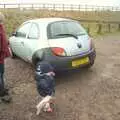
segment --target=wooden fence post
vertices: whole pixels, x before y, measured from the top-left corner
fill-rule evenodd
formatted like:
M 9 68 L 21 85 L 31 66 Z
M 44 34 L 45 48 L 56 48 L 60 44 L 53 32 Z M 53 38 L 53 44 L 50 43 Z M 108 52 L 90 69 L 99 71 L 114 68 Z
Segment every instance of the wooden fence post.
M 4 10 L 6 6 L 6 5 L 5 3 L 4 6 Z
M 53 5 L 53 9 L 55 12 L 56 7 L 54 3 Z
M 18 8 L 20 11 L 20 4 L 18 4 Z
M 86 3 L 85 8 L 85 15 L 87 13 L 88 9 L 88 5 Z
M 45 4 L 43 4 L 43 9 L 45 9 Z
M 62 10 L 64 11 L 64 3 L 62 6 Z
M 111 32 L 111 26 L 112 25 L 108 24 L 108 32 Z
M 90 26 L 88 25 L 86 30 L 89 35 L 90 33 Z
M 118 31 L 120 31 L 120 24 L 118 24 Z
M 34 9 L 34 4 L 32 4 L 32 9 Z
M 81 7 L 79 3 L 79 11 L 81 11 Z
M 71 3 L 71 11 L 73 11 L 73 5 Z
M 102 29 L 102 24 L 98 23 L 98 29 L 97 33 L 100 34 Z

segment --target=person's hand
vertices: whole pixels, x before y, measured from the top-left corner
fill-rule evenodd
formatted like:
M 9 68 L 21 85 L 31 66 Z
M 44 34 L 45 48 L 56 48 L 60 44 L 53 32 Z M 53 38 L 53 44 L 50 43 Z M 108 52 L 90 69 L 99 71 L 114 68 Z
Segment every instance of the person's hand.
M 48 76 L 53 75 L 51 76 L 55 76 L 55 74 L 52 70 L 51 72 L 46 73 Z
M 54 76 L 55 76 L 55 73 L 53 72 L 50 73 Z

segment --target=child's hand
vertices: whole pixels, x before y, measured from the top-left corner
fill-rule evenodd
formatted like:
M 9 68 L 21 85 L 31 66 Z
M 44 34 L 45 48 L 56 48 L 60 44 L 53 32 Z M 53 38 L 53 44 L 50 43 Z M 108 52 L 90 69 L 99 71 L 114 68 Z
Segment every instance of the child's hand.
M 50 72 L 46 73 L 48 76 L 53 75 L 51 76 L 55 76 L 55 73 L 53 72 Z
M 50 73 L 54 76 L 55 76 L 55 73 L 54 72 Z

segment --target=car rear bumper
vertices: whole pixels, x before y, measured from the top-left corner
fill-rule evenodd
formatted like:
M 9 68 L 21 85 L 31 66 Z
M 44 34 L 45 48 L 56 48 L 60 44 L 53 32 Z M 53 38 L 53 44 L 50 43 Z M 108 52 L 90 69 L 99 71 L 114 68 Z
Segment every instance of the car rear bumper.
M 45 51 L 44 60 L 46 60 L 50 62 L 53 66 L 55 69 L 56 70 L 58 71 L 61 70 L 59 71 L 64 70 L 73 69 L 77 68 L 84 67 L 91 64 L 91 65 L 94 64 L 94 61 L 96 57 L 96 53 L 95 49 L 93 49 L 91 50 L 86 53 L 74 56 L 66 57 L 55 56 L 52 52 L 48 52 L 52 50 Z M 79 65 L 75 67 L 72 66 L 72 61 L 77 60 L 87 57 L 89 58 L 89 62 L 84 64 Z

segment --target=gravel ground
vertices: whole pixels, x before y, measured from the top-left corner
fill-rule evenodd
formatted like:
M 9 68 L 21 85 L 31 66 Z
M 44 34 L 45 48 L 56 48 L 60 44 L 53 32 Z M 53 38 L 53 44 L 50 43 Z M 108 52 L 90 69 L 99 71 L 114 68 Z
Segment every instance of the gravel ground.
M 120 34 L 107 35 L 101 36 L 94 40 L 95 41 L 97 56 L 95 64 L 91 69 L 82 69 L 75 71 L 60 73 L 56 76 L 56 104 L 55 109 L 53 113 L 43 113 L 36 117 L 36 111 L 35 107 L 39 100 L 39 96 L 36 90 L 36 87 L 34 79 L 34 71 L 31 65 L 19 59 L 12 60 L 10 58 L 6 60 L 6 73 L 5 75 L 7 80 L 6 81 L 10 89 L 11 97 L 12 95 L 13 101 L 9 104 L 0 103 L 0 120 L 120 120 Z

